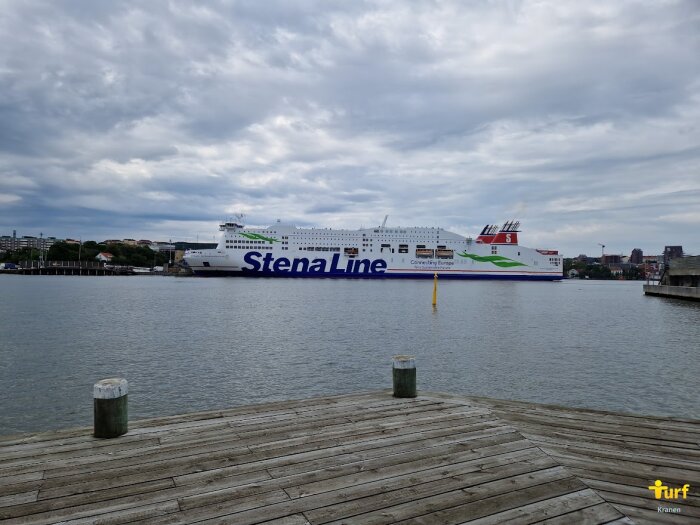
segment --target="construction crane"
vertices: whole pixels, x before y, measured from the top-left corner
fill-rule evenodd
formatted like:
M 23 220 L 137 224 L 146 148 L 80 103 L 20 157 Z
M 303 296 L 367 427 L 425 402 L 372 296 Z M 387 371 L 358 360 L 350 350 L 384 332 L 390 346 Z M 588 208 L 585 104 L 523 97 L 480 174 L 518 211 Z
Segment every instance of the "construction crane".
M 605 245 L 600 243 L 598 243 L 601 248 L 601 259 L 600 263 L 603 264 L 604 254 Z

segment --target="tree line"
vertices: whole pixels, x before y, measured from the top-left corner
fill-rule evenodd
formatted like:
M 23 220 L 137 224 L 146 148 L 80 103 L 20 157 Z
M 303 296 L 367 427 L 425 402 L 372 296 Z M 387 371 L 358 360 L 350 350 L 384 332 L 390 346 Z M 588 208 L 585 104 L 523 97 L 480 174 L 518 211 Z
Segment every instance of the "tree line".
M 95 261 L 98 254 L 102 252 L 108 252 L 114 256 L 109 264 L 124 266 L 146 267 L 161 266 L 168 262 L 169 256 L 168 252 L 156 252 L 146 246 L 135 246 L 123 244 L 105 244 L 92 241 L 87 241 L 81 244 L 57 242 L 50 247 L 45 254 L 45 259 L 49 261 Z M 0 255 L 0 262 L 38 261 L 40 257 L 40 250 L 36 248 L 23 248 L 18 250 L 8 251 Z
M 634 265 L 628 269 L 623 270 L 622 275 L 613 275 L 609 267 L 604 265 L 596 264 L 589 265 L 585 262 L 574 259 L 565 258 L 564 261 L 564 275 L 568 276 L 569 271 L 574 268 L 578 273 L 578 278 L 603 279 L 615 279 L 636 280 L 644 278 L 644 272 Z

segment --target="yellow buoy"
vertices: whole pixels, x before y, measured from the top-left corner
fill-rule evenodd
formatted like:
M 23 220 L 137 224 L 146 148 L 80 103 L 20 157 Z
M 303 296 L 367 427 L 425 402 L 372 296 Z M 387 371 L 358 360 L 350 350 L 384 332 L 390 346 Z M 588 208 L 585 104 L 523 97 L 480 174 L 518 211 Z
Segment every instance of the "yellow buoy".
M 438 275 L 436 271 L 434 274 L 434 285 L 433 292 L 432 305 L 436 307 L 437 301 L 437 291 Z

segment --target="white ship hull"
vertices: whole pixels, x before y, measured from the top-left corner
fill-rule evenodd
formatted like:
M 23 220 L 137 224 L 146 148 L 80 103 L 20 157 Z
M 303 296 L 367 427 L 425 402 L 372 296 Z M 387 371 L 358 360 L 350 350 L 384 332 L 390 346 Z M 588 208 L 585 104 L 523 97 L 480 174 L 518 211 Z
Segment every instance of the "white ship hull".
M 438 228 L 388 228 L 382 227 L 359 230 L 304 229 L 279 224 L 266 228 L 247 228 L 235 223 L 221 224 L 222 236 L 216 249 L 187 251 L 183 259 L 197 276 L 233 276 L 369 278 L 432 278 L 436 272 L 442 278 L 473 279 L 550 280 L 562 280 L 562 258 L 556 251 L 530 249 L 517 244 L 517 224 L 507 223 L 499 230 L 488 226 L 476 240 Z

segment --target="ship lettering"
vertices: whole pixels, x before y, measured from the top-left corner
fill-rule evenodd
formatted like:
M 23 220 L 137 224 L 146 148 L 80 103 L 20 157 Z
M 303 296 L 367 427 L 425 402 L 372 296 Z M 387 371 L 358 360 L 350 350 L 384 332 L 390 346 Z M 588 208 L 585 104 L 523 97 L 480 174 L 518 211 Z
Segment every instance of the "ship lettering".
M 383 259 L 362 259 L 358 260 L 350 259 L 346 262 L 341 261 L 341 254 L 334 254 L 330 262 L 323 259 L 314 259 L 310 262 L 308 258 L 295 258 L 291 260 L 285 257 L 275 258 L 272 253 L 268 252 L 263 256 L 260 252 L 252 251 L 245 254 L 244 261 L 248 266 L 244 270 L 256 272 L 295 273 L 335 274 L 371 274 L 384 273 L 388 265 Z

